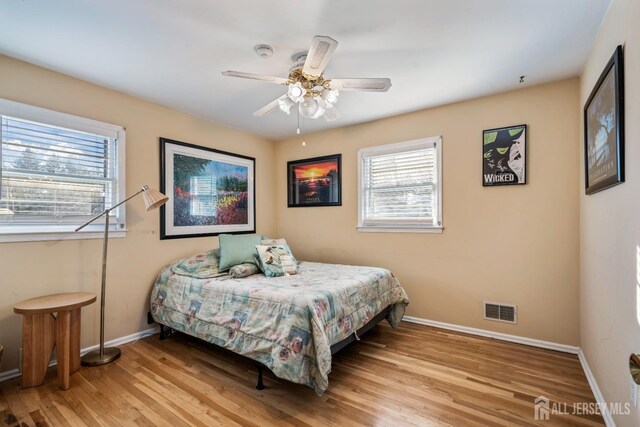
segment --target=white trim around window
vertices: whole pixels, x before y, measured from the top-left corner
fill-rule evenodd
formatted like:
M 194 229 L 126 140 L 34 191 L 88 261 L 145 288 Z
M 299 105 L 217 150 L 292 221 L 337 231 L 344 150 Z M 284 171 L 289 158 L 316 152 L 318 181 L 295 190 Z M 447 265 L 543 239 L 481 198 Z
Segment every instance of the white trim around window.
M 13 242 L 102 238 L 104 225 L 99 223 L 93 224 L 76 233 L 74 229 L 97 213 L 94 207 L 90 209 L 76 210 L 74 203 L 86 204 L 85 199 L 77 199 L 78 191 L 88 194 L 87 187 L 78 187 L 77 183 L 92 185 L 93 193 L 101 197 L 100 206 L 107 207 L 112 206 L 125 196 L 125 155 L 126 131 L 124 127 L 3 99 L 0 99 L 0 118 L 3 124 L 0 157 L 0 177 L 3 181 L 0 186 L 4 185 L 5 171 L 8 182 L 15 181 L 16 185 L 23 185 L 20 200 L 16 201 L 15 197 L 2 199 L 4 193 L 0 194 L 0 242 Z M 34 215 L 32 211 L 20 216 L 13 212 L 12 205 L 42 206 L 43 200 L 34 188 L 42 188 L 49 186 L 50 182 L 66 184 L 63 197 L 56 183 L 56 203 L 72 204 L 73 208 L 56 212 L 54 217 L 51 213 Z M 110 237 L 126 237 L 126 214 L 124 205 L 113 210 L 110 228 Z M 107 181 L 112 183 L 108 185 L 108 193 L 95 193 L 96 184 Z M 48 169 L 42 166 L 44 157 L 56 160 L 47 160 L 51 165 Z M 20 166 L 16 166 L 16 155 L 24 157 Z M 27 179 L 34 180 L 32 184 L 21 184 Z M 33 150 L 29 155 L 20 154 L 26 150 Z M 98 165 L 102 164 L 104 158 L 104 165 L 98 174 Z M 95 206 L 96 200 L 91 199 L 91 206 Z M 101 142 L 96 149 L 96 140 Z M 3 153 L 7 154 L 6 158 L 1 157 Z
M 442 137 L 436 136 L 422 139 L 361 149 L 358 153 L 358 232 L 443 233 L 442 215 Z

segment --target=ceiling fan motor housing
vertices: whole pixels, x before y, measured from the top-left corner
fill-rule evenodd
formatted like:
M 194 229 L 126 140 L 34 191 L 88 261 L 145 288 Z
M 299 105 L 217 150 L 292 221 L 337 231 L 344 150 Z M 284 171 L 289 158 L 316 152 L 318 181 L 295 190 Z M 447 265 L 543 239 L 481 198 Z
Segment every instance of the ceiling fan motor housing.
M 313 38 L 311 46 L 308 52 L 295 53 L 291 58 L 293 62 L 287 78 L 235 71 L 223 71 L 222 75 L 257 80 L 287 86 L 288 92 L 252 114 L 257 117 L 263 116 L 278 108 L 289 114 L 292 107 L 296 105 L 301 116 L 313 119 L 324 117 L 328 122 L 337 119 L 339 115 L 334 106 L 338 100 L 339 90 L 384 92 L 388 90 L 391 85 L 390 79 L 386 78 L 325 79 L 323 73 L 337 46 L 338 42 L 330 37 L 317 35 Z M 264 59 L 272 56 L 274 49 L 270 46 L 262 44 L 254 47 L 256 54 Z

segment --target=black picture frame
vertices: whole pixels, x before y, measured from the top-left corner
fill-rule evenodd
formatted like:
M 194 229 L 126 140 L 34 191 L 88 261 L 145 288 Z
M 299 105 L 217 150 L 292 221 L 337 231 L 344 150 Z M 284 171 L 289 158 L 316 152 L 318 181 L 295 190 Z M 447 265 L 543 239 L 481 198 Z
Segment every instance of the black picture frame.
M 287 164 L 287 193 L 288 207 L 307 207 L 342 206 L 341 187 L 342 183 L 341 174 L 341 154 L 334 154 L 325 156 L 289 161 Z M 310 176 L 302 178 L 297 176 L 301 173 L 308 173 Z M 313 175 L 323 173 L 325 175 Z M 303 191 L 306 187 L 307 191 Z
M 623 47 L 619 45 L 606 65 L 592 91 L 584 107 L 584 144 L 585 194 L 590 195 L 620 184 L 625 181 L 624 164 L 624 76 Z
M 489 187 L 515 185 L 523 185 L 527 183 L 528 177 L 528 171 L 527 155 L 529 142 L 528 137 L 528 124 L 522 124 L 484 130 L 482 141 L 483 146 L 482 153 L 482 187 Z M 518 150 L 513 152 L 512 157 L 512 150 Z
M 222 234 L 240 234 L 255 233 L 256 216 L 255 195 L 255 158 L 160 137 L 160 191 L 168 196 L 169 200 L 160 209 L 160 240 L 185 238 L 215 236 Z M 188 175 L 191 187 L 184 190 L 176 184 L 176 160 L 183 176 L 180 178 L 183 182 L 189 170 L 199 170 L 201 175 Z M 221 180 L 224 187 L 220 188 L 218 176 L 210 172 L 213 168 L 225 170 Z M 223 213 L 226 221 L 237 222 L 226 224 L 210 224 L 218 221 Z M 184 204 L 184 198 L 188 198 L 189 208 L 189 216 L 185 213 Z M 243 181 L 244 174 L 228 175 L 235 171 L 246 171 L 246 182 Z M 220 196 L 229 202 L 220 207 L 218 203 Z M 210 193 L 205 195 L 193 195 L 195 188 L 200 192 Z M 246 221 L 238 222 L 244 218 L 246 204 Z

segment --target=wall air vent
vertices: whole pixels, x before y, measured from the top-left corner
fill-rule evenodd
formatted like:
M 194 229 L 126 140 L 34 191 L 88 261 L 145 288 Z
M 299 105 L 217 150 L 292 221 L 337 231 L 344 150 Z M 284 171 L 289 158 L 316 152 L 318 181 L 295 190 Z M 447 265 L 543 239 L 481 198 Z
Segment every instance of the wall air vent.
M 515 324 L 517 323 L 517 306 L 515 305 L 484 301 L 484 318 L 488 320 L 492 320 L 510 323 Z

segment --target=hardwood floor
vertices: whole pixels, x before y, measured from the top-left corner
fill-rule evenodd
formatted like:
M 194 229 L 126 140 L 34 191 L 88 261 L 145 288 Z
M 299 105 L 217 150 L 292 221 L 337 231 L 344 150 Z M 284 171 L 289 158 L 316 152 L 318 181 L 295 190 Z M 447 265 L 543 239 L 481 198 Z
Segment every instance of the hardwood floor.
M 602 417 L 595 415 L 551 414 L 548 421 L 535 421 L 534 416 L 534 401 L 540 394 L 566 407 L 570 413 L 575 402 L 595 403 L 577 356 L 441 330 L 425 326 L 404 323 L 394 332 L 384 321 L 363 337 L 362 341 L 352 344 L 334 356 L 329 388 L 320 398 L 311 389 L 280 380 L 268 373 L 265 378 L 266 390 L 255 391 L 256 371 L 252 363 L 197 340 L 178 334 L 162 342 L 155 336 L 122 347 L 122 357 L 112 364 L 91 368 L 84 367 L 71 377 L 71 389 L 64 391 L 58 388 L 55 371 L 50 369 L 44 386 L 21 390 L 18 378 L 0 384 L 0 425 L 154 425 L 167 426 L 190 425 L 206 426 L 225 425 L 260 426 L 274 425 L 317 426 L 350 426 L 361 425 L 394 426 L 417 425 L 458 426 L 603 425 Z

